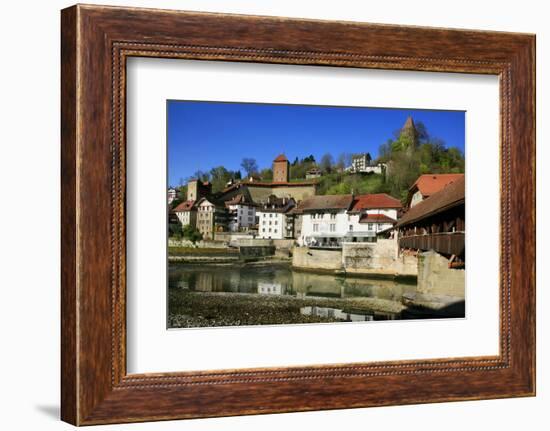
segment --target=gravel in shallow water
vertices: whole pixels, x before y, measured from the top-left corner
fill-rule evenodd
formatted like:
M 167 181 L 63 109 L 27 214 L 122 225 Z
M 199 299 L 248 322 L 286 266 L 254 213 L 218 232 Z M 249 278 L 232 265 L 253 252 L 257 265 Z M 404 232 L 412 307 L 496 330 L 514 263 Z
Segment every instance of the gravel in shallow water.
M 194 292 L 185 290 L 171 290 L 169 294 L 169 328 L 177 328 L 279 324 L 342 322 L 338 319 L 301 314 L 300 309 L 307 306 L 330 307 L 353 313 L 370 312 L 393 313 L 399 314 L 405 307 L 401 304 L 396 302 L 374 298 L 329 298 L 313 297 L 299 298 L 291 296 L 281 296 L 233 293 Z

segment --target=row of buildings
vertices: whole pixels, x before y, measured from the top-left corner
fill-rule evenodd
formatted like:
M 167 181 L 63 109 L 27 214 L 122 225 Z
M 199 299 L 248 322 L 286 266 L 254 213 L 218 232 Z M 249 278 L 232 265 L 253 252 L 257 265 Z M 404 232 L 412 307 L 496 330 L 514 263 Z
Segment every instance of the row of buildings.
M 187 199 L 171 210 L 171 220 L 182 225 L 191 225 L 200 231 L 205 239 L 215 239 L 216 232 L 248 232 L 259 238 L 274 239 L 294 239 L 301 245 L 338 246 L 343 240 L 356 241 L 375 241 L 377 233 L 388 230 L 396 223 L 402 206 L 398 200 L 386 194 L 352 195 L 316 195 L 317 182 L 313 180 L 301 182 L 290 182 L 288 177 L 289 163 L 285 155 L 280 155 L 273 162 L 274 181 L 265 183 L 251 178 L 230 185 L 218 194 L 212 193 L 211 184 L 196 179 L 188 182 Z
M 289 162 L 283 154 L 273 161 L 273 181 L 269 182 L 251 178 L 229 184 L 221 192 L 213 193 L 211 184 L 197 179 L 189 181 L 187 189 L 187 198 L 170 211 L 170 222 L 185 226 L 189 225 L 200 231 L 204 239 L 215 240 L 218 233 L 245 233 L 255 238 L 266 239 L 289 239 L 302 246 L 325 248 L 340 248 L 343 242 L 375 242 L 379 236 L 398 238 L 400 249 L 426 250 L 433 249 L 447 256 L 464 256 L 465 207 L 464 200 L 464 174 L 431 174 L 421 175 L 410 188 L 405 206 L 398 200 L 384 193 L 359 195 L 317 195 L 317 178 L 297 182 L 289 180 Z M 174 194 L 169 194 L 169 200 L 175 199 Z

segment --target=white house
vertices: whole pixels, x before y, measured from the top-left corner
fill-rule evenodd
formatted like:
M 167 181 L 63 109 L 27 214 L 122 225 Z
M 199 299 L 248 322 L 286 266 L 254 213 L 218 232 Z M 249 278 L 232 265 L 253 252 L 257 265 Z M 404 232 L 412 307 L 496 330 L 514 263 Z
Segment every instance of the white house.
M 394 226 L 397 221 L 398 214 L 402 207 L 401 202 L 397 199 L 383 193 L 378 194 L 369 194 L 356 196 L 352 206 L 347 214 L 348 220 L 348 232 L 347 236 L 349 241 L 354 242 L 362 241 L 375 242 L 377 233 L 388 229 Z
M 386 194 L 371 194 L 358 196 L 348 195 L 328 195 L 309 198 L 300 203 L 301 217 L 301 233 L 298 244 L 312 247 L 335 248 L 340 248 L 343 242 L 376 242 L 377 233 L 390 228 L 397 222 L 398 212 L 401 208 L 400 201 Z
M 191 200 L 182 202 L 175 207 L 172 211 L 177 217 L 182 226 L 190 225 L 194 227 L 196 226 L 196 219 L 197 209 L 195 206 L 195 201 Z
M 316 247 L 339 248 L 348 230 L 348 221 L 347 212 L 351 207 L 353 203 L 353 195 L 320 195 L 307 198 L 300 203 L 301 217 L 301 233 L 298 242 L 301 245 Z
M 243 194 L 237 194 L 231 199 L 225 202 L 225 205 L 229 212 L 229 218 L 228 227 L 230 232 L 237 232 L 248 229 L 256 225 L 256 205 L 245 197 Z
M 352 155 L 351 165 L 345 170 L 349 172 L 370 173 L 381 174 L 385 172 L 387 166 L 383 163 L 374 164 L 370 158 L 370 154 L 367 153 L 357 154 Z
M 283 239 L 287 237 L 286 230 L 286 222 L 287 220 L 286 213 L 295 206 L 295 201 L 291 198 L 278 198 L 272 194 L 264 204 L 255 210 L 258 217 L 258 237 L 266 239 Z
M 176 189 L 172 188 L 169 188 L 167 192 L 168 204 L 170 204 L 175 200 L 177 196 L 177 192 Z

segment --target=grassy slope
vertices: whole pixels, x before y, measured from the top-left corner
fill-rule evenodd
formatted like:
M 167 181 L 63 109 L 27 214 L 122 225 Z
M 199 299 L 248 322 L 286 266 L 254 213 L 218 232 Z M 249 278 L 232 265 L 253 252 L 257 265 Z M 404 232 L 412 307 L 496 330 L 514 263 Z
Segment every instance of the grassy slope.
M 389 189 L 384 180 L 383 175 L 375 174 L 352 174 L 330 173 L 332 174 L 323 175 L 320 179 L 318 194 L 346 194 L 353 193 L 357 194 L 380 193 L 388 193 Z

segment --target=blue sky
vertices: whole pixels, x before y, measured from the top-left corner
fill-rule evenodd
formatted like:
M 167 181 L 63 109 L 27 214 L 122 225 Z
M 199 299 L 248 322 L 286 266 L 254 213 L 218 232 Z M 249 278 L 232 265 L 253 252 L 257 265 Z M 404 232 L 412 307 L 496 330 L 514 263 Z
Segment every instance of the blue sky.
M 197 170 L 208 171 L 214 167 L 222 165 L 231 170 L 241 169 L 240 164 L 244 157 L 255 158 L 260 169 L 271 166 L 272 160 L 283 152 L 291 162 L 297 157 L 301 158 L 313 154 L 318 162 L 324 153 L 331 153 L 336 159 L 340 153 L 370 152 L 374 159 L 378 155 L 378 147 L 392 137 L 395 130 L 400 129 L 410 114 L 415 122 L 423 122 L 431 136 L 442 139 L 448 147 L 455 146 L 464 151 L 465 131 L 465 113 L 461 111 L 416 110 L 406 109 L 365 108 L 239 103 L 171 101 L 167 103 L 168 168 L 169 184 L 176 185 L 194 174 Z

